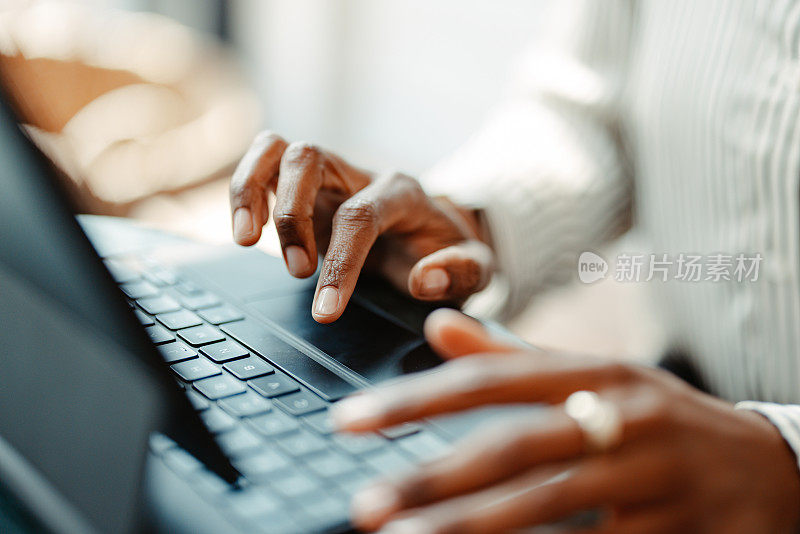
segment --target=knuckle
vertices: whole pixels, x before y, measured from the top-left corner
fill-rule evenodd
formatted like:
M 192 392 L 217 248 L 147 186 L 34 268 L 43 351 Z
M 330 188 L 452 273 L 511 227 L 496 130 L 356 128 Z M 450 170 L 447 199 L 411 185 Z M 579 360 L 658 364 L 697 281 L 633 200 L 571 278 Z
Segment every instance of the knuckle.
M 304 141 L 290 143 L 285 152 L 284 158 L 291 162 L 298 162 L 310 160 L 319 157 L 322 151 L 318 146 L 312 143 Z
M 614 383 L 622 383 L 630 381 L 638 375 L 635 368 L 628 364 L 620 362 L 608 362 L 603 365 L 601 372 L 608 381 Z
M 356 263 L 350 254 L 343 250 L 339 249 L 330 249 L 326 255 L 323 268 L 321 285 L 340 285 L 342 281 L 346 278 L 347 274 L 357 268 Z
M 336 222 L 340 224 L 345 224 L 357 226 L 365 226 L 370 227 L 377 226 L 380 215 L 378 207 L 372 200 L 353 197 L 342 204 L 336 212 Z

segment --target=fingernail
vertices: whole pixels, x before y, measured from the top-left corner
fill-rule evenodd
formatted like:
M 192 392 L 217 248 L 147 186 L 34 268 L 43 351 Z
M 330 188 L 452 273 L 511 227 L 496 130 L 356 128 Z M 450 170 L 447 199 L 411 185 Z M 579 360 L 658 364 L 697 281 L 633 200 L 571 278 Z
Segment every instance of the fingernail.
M 234 212 L 233 223 L 233 230 L 234 238 L 238 243 L 249 237 L 253 231 L 253 225 L 252 216 L 250 210 L 241 206 Z
M 423 273 L 421 290 L 423 294 L 432 296 L 444 294 L 450 284 L 449 274 L 443 268 L 432 268 Z
M 353 498 L 351 502 L 351 508 L 352 514 L 360 526 L 369 528 L 373 528 L 378 525 L 388 516 L 396 511 L 400 508 L 400 500 L 397 492 L 385 485 L 376 485 L 364 489 L 357 493 Z
M 420 518 L 413 517 L 388 523 L 379 532 L 383 534 L 430 534 L 434 532 L 432 526 L 426 521 Z
M 367 394 L 359 394 L 336 403 L 331 407 L 330 412 L 331 418 L 334 425 L 337 429 L 343 429 L 357 423 L 374 420 L 379 418 L 383 412 L 379 404 L 374 398 Z
M 324 316 L 328 316 L 334 314 L 338 308 L 339 300 L 339 291 L 334 287 L 328 286 L 321 289 L 317 297 L 314 310 L 317 315 Z
M 297 276 L 308 271 L 310 264 L 309 258 L 303 248 L 293 245 L 285 248 L 284 253 L 288 269 L 293 276 Z

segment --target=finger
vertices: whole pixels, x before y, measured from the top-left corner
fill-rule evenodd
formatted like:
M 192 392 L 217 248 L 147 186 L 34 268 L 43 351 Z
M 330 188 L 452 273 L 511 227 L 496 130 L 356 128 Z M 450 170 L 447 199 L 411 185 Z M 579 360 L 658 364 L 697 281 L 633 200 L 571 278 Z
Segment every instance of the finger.
M 675 464 L 664 462 L 654 450 L 647 448 L 624 454 L 596 456 L 580 461 L 563 465 L 548 465 L 532 470 L 484 490 L 420 508 L 412 509 L 398 515 L 399 519 L 388 524 L 396 532 L 422 532 L 439 534 L 505 531 L 528 526 L 547 524 L 586 510 L 647 502 L 664 497 L 676 491 Z
M 307 143 L 293 143 L 287 147 L 280 164 L 280 176 L 277 186 L 273 217 L 288 271 L 295 277 L 308 277 L 316 271 L 317 253 L 314 235 L 313 218 L 317 195 L 323 182 L 323 170 L 325 155 L 318 147 Z
M 442 356 L 449 359 L 476 353 L 509 352 L 520 349 L 518 347 L 497 339 L 478 321 L 456 310 L 441 308 L 431 313 L 426 319 L 424 326 L 425 337 L 431 346 Z
M 600 359 L 586 358 L 539 356 L 531 352 L 505 354 L 476 354 L 452 360 L 431 370 L 397 382 L 363 391 L 334 405 L 331 412 L 334 422 L 339 429 L 353 431 L 375 430 L 422 418 L 445 414 L 491 404 L 539 402 L 560 403 L 571 393 L 583 389 L 598 390 L 616 383 L 624 383 L 639 375 L 635 367 Z
M 414 213 L 424 195 L 418 183 L 413 179 L 397 174 L 380 178 L 351 197 L 342 204 L 334 215 L 330 245 L 324 259 L 312 309 L 314 319 L 322 323 L 329 323 L 339 318 L 348 303 L 366 259 L 378 236 L 394 225 L 408 213 Z
M 692 532 L 691 528 L 687 529 L 687 521 L 686 504 L 678 502 L 665 505 L 654 505 L 634 507 L 632 512 L 615 512 L 611 514 L 608 521 L 604 521 L 596 527 L 569 531 L 569 534 L 671 534 L 678 532 L 687 531 Z
M 477 240 L 470 240 L 438 250 L 418 261 L 409 274 L 408 285 L 410 295 L 422 300 L 461 300 L 484 288 L 487 284 L 494 267 L 494 262 L 491 250 L 487 245 Z
M 459 443 L 451 453 L 424 465 L 415 471 L 391 482 L 381 481 L 364 489 L 354 497 L 351 508 L 359 528 L 374 529 L 387 520 L 389 516 L 404 509 L 415 508 L 464 494 L 516 475 L 525 470 L 542 463 L 569 460 L 584 451 L 582 435 L 576 424 L 555 408 L 545 413 L 534 407 L 527 421 L 521 422 L 516 418 L 508 422 L 483 428 Z
M 255 244 L 261 236 L 262 228 L 268 219 L 268 196 L 270 184 L 277 178 L 281 159 L 287 144 L 282 138 L 270 132 L 262 132 L 256 138 L 238 165 L 231 179 L 230 186 L 230 198 L 233 234 L 236 242 L 241 245 L 248 246 Z

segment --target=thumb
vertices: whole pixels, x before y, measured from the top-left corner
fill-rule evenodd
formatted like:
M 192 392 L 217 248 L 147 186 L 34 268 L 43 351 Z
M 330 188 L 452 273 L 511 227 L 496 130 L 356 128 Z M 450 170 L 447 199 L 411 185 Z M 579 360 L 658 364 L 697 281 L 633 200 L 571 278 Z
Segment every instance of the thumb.
M 409 294 L 420 300 L 462 300 L 485 287 L 494 268 L 494 261 L 492 251 L 485 243 L 475 240 L 470 240 L 435 251 L 418 261 L 409 272 L 408 281 Z
M 497 339 L 478 321 L 456 310 L 445 308 L 441 308 L 431 313 L 427 318 L 424 325 L 425 336 L 427 340 L 437 353 L 448 359 L 476 353 L 496 352 L 503 353 L 519 350 L 520 347 Z

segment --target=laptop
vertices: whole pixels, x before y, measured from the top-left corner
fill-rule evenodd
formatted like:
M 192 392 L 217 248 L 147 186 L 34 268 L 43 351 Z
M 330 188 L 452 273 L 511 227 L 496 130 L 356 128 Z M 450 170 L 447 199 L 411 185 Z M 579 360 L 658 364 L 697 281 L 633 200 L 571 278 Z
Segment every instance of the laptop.
M 144 228 L 120 219 L 74 215 L 48 163 L 23 135 L 9 106 L 0 102 L 0 412 L 0 511 L 9 509 L 25 530 L 63 532 L 343 532 L 349 530 L 348 505 L 351 495 L 375 476 L 391 475 L 446 452 L 456 435 L 473 425 L 418 422 L 367 435 L 333 434 L 327 409 L 340 398 L 370 384 L 431 368 L 441 362 L 424 341 L 421 323 L 432 308 L 391 290 L 384 283 L 364 276 L 345 314 L 332 325 L 318 325 L 309 314 L 315 279 L 297 280 L 288 275 L 281 261 L 256 250 L 200 244 Z

